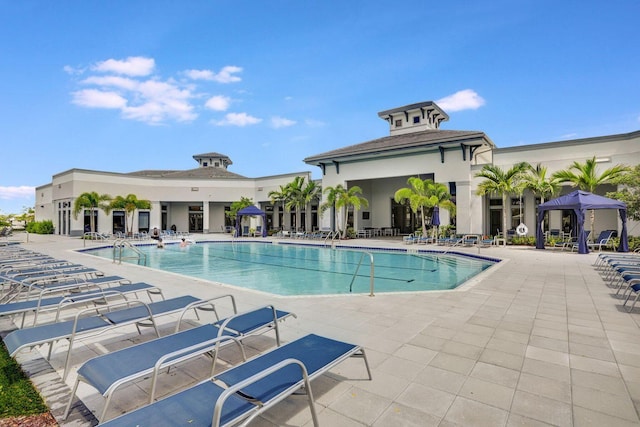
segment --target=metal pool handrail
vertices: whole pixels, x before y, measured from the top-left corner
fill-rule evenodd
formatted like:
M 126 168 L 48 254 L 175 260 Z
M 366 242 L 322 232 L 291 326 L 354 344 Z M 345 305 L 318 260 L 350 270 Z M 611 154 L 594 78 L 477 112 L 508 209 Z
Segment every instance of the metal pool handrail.
M 143 265 L 147 266 L 147 258 L 146 254 L 141 251 L 136 247 L 128 241 L 122 239 L 118 239 L 114 241 L 113 248 L 113 262 L 115 263 L 117 258 L 120 265 L 123 259 L 137 259 L 139 265 L 141 260 L 143 260 Z M 130 248 L 138 256 L 123 257 L 123 252 L 125 248 Z
M 352 287 L 360 267 L 365 255 L 369 255 L 370 259 L 370 297 L 374 296 L 374 259 L 373 254 L 367 251 L 363 251 L 358 264 L 354 273 L 349 287 L 349 291 L 352 292 Z

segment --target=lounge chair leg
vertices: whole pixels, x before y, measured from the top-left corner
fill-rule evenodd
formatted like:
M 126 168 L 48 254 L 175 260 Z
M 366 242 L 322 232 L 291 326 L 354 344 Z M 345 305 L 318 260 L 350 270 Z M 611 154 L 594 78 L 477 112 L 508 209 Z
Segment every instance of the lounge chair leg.
M 77 389 L 79 385 L 79 378 L 77 378 L 75 382 L 68 402 L 66 406 L 65 411 L 62 418 L 64 420 L 66 420 L 69 414 L 70 410 L 72 404 L 77 391 Z
M 628 312 L 631 312 L 634 308 L 637 302 L 640 297 L 640 292 L 639 292 L 636 297 L 636 298 L 631 306 L 628 310 Z

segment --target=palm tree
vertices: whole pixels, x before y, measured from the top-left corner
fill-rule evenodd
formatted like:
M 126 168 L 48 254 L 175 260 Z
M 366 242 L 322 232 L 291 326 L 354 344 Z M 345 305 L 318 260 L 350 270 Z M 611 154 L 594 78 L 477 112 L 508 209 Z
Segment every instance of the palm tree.
M 305 206 L 309 207 L 313 201 L 317 200 L 321 193 L 321 186 L 314 181 L 310 181 L 303 189 L 301 194 L 301 198 Z M 305 232 L 307 229 L 307 225 L 310 220 L 311 215 L 307 215 L 305 223 Z
M 431 193 L 433 181 L 429 179 L 423 180 L 418 177 L 409 177 L 407 181 L 411 188 L 402 188 L 396 191 L 394 195 L 394 198 L 397 203 L 401 203 L 408 201 L 411 209 L 416 215 L 420 214 L 422 226 L 422 235 L 427 236 L 426 221 L 426 210 L 435 206 L 434 200 L 431 197 L 432 193 Z
M 596 156 L 587 160 L 583 163 L 576 161 L 567 169 L 558 171 L 552 175 L 560 182 L 567 182 L 571 183 L 573 187 L 577 187 L 581 190 L 594 193 L 598 186 L 614 182 L 630 171 L 630 168 L 624 165 L 616 165 L 598 174 L 597 167 Z M 595 210 L 591 210 L 590 215 L 590 227 L 591 235 L 593 235 L 594 224 L 595 220 Z
M 532 193 L 540 197 L 540 204 L 544 203 L 546 199 L 553 197 L 560 191 L 560 181 L 553 176 L 548 177 L 547 174 L 548 168 L 539 163 L 534 167 L 528 164 L 528 170 L 523 179 L 524 188 L 531 190 Z M 545 225 L 541 224 L 543 231 Z
M 334 187 L 328 186 L 323 191 L 326 195 L 325 202 L 321 204 L 320 208 L 320 212 L 323 213 L 328 209 L 332 209 L 332 221 L 331 232 L 335 231 L 335 227 L 338 222 L 338 212 L 336 208 L 336 203 L 342 194 L 346 192 L 345 187 L 341 184 L 339 184 Z
M 456 207 L 451 198 L 452 197 L 446 184 L 438 183 L 432 181 L 428 186 L 428 193 L 434 207 L 442 207 L 448 210 L 451 216 L 455 215 Z M 439 234 L 439 226 L 438 225 L 436 229 L 436 238 Z
M 72 213 L 75 219 L 77 219 L 79 213 L 87 208 L 90 212 L 90 232 L 96 232 L 95 227 L 94 212 L 96 212 L 98 208 L 108 212 L 109 210 L 109 204 L 105 202 L 111 201 L 111 197 L 107 194 L 99 194 L 96 192 L 86 192 L 81 194 L 75 199 Z
M 303 193 L 305 177 L 297 176 L 294 180 L 286 185 L 286 197 L 285 206 L 287 210 L 295 209 L 295 219 L 294 230 L 298 231 L 300 220 L 301 210 L 304 205 L 305 207 L 305 202 Z
M 126 197 L 116 196 L 109 205 L 110 210 L 116 209 L 125 211 L 125 229 L 128 233 L 128 235 L 133 235 L 133 230 L 134 214 L 137 209 L 151 209 L 151 202 L 148 200 L 138 199 L 136 195 L 132 194 L 128 194 Z
M 342 213 L 342 223 L 344 227 L 342 231 L 342 238 L 345 238 L 347 233 L 347 222 L 348 212 L 350 207 L 354 207 L 354 215 L 362 207 L 368 207 L 368 200 L 361 196 L 363 190 L 358 186 L 352 186 L 345 191 L 339 194 L 339 197 L 336 201 L 335 205 Z
M 496 194 L 502 196 L 502 219 L 503 237 L 506 242 L 507 236 L 507 203 L 509 194 L 517 194 L 521 192 L 523 175 L 529 166 L 525 161 L 512 166 L 512 167 L 506 171 L 499 167 L 494 165 L 485 165 L 480 172 L 476 173 L 475 177 L 486 178 L 478 186 L 476 193 L 479 195 Z
M 279 185 L 279 190 L 275 190 L 268 193 L 268 197 L 270 198 L 272 205 L 280 202 L 282 207 L 283 215 L 283 221 L 279 225 L 280 228 L 283 229 L 285 205 L 286 200 L 287 196 L 287 190 L 286 186 Z

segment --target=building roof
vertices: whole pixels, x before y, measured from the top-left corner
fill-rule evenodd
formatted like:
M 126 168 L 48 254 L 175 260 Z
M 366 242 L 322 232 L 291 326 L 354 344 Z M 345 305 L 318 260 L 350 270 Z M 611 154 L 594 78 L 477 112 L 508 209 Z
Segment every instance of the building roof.
M 309 164 L 317 164 L 322 163 L 322 161 L 342 159 L 352 157 L 369 157 L 382 154 L 390 154 L 402 150 L 409 150 L 414 151 L 428 149 L 436 149 L 440 146 L 452 146 L 472 140 L 483 139 L 490 147 L 496 147 L 493 143 L 483 132 L 477 131 L 435 130 L 428 130 L 385 137 L 349 146 L 308 157 L 303 160 Z
M 193 155 L 192 157 L 196 160 L 204 158 L 219 158 L 227 160 L 228 161 L 228 165 L 234 164 L 233 163 L 230 158 L 226 155 L 220 153 L 214 152 L 208 152 L 210 153 L 205 153 Z
M 379 112 L 378 117 L 385 118 L 390 115 L 401 112 L 406 112 L 424 109 L 427 110 L 437 110 L 440 115 L 442 116 L 445 121 L 449 120 L 449 116 L 436 103 L 432 101 L 428 101 L 424 102 L 416 103 L 404 106 L 391 109 Z
M 205 179 L 210 178 L 246 178 L 245 176 L 234 173 L 222 168 L 208 168 L 198 167 L 198 168 L 187 170 L 143 170 L 124 174 L 127 175 L 154 178 L 180 179 L 185 178 Z

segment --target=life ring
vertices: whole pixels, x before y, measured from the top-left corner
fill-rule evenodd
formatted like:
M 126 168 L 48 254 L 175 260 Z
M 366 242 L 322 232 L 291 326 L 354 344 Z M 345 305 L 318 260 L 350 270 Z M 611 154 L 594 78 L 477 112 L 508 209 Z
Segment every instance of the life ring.
M 524 236 L 528 233 L 528 229 L 526 225 L 524 223 L 520 223 L 516 229 L 516 233 L 520 236 Z

